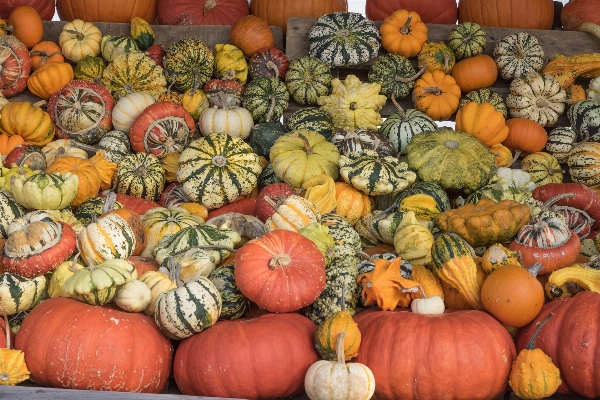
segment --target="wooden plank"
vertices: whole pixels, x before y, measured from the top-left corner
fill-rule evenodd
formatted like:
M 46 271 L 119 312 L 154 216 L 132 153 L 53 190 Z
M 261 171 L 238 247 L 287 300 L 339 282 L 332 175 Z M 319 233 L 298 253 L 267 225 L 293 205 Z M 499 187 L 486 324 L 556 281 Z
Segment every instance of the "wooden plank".
M 548 61 L 557 54 L 572 55 L 583 53 L 600 53 L 600 40 L 590 34 L 576 31 L 520 29 L 485 27 L 487 35 L 487 43 L 484 53 L 492 56 L 494 48 L 499 41 L 506 36 L 521 31 L 525 31 L 537 37 Z M 291 59 L 296 59 L 309 54 L 309 32 L 316 22 L 318 18 L 300 17 L 291 17 L 288 21 L 288 28 L 286 38 L 286 55 Z M 343 79 L 350 74 L 354 74 L 364 82 L 368 81 L 367 75 L 369 69 L 375 58 L 358 65 L 332 68 L 332 76 Z M 427 24 L 429 31 L 429 40 L 435 42 L 446 41 L 450 32 L 455 25 Z M 490 89 L 505 98 L 509 93 L 510 82 L 499 77 Z M 385 119 L 398 110 L 389 100 L 380 112 Z M 415 108 L 410 96 L 397 102 L 405 109 Z M 286 116 L 304 107 L 291 101 Z M 569 123 L 565 112 L 554 126 L 568 126 Z M 576 82 L 586 87 L 589 80 L 581 79 Z M 412 57 L 411 62 L 416 68 L 417 64 L 416 57 Z M 380 49 L 379 55 L 387 53 L 384 49 Z M 382 22 L 373 22 L 379 27 Z M 455 120 L 453 115 L 450 120 Z

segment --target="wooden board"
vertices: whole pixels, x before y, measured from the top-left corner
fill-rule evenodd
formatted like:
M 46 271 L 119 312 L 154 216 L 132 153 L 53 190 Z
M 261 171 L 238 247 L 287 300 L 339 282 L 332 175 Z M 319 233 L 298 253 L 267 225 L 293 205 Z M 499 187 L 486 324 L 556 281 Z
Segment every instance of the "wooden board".
M 484 27 L 487 35 L 487 44 L 484 53 L 492 56 L 494 47 L 505 36 L 519 32 L 525 31 L 535 36 L 544 50 L 546 59 L 551 60 L 556 54 L 571 55 L 583 53 L 600 53 L 600 40 L 590 34 L 576 31 L 542 30 Z M 309 34 L 317 19 L 305 17 L 291 17 L 288 21 L 288 25 L 286 37 L 286 55 L 291 59 L 295 59 L 309 55 Z M 351 73 L 357 76 L 366 83 L 368 71 L 375 58 L 356 66 L 341 67 L 332 69 L 332 75 L 336 78 L 343 79 Z M 427 24 L 429 40 L 433 42 L 446 41 L 450 32 L 455 25 Z M 499 77 L 490 89 L 496 92 L 505 99 L 509 92 L 510 82 Z M 389 100 L 380 112 L 383 117 L 387 117 L 396 112 L 396 108 Z M 404 109 L 415 108 L 410 96 L 398 102 Z M 569 124 L 565 114 L 558 119 L 557 126 L 569 126 Z M 288 110 L 289 114 L 303 107 L 292 101 Z M 577 80 L 577 83 L 587 86 L 588 79 Z M 411 61 L 416 68 L 417 63 L 416 58 L 412 57 Z M 379 55 L 386 54 L 386 50 L 380 49 Z M 382 22 L 374 22 L 379 27 Z

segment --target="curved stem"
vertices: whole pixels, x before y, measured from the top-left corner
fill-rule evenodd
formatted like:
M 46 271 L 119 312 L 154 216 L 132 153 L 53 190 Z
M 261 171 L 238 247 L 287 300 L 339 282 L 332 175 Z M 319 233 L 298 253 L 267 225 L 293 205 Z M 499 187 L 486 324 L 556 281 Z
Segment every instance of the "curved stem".
M 537 277 L 538 274 L 544 267 L 541 263 L 537 262 L 536 263 L 526 268 L 527 271 L 531 273 L 534 277 Z
M 404 110 L 396 100 L 394 91 L 392 93 L 391 100 L 395 107 L 398 109 L 398 113 L 401 115 L 404 122 L 408 120 L 408 119 Z
M 550 198 L 545 202 L 541 208 L 541 210 L 546 210 L 557 202 L 564 199 L 571 198 L 575 197 L 575 193 L 563 193 Z
M 313 152 L 313 150 L 307 138 L 302 134 L 296 131 L 295 131 L 291 133 L 290 132 L 290 136 L 299 138 L 303 141 L 304 145 L 305 151 L 307 154 L 307 155 L 311 155 Z
M 404 35 L 408 34 L 410 31 L 410 27 L 412 20 L 412 15 L 409 14 L 407 19 L 406 21 L 400 29 L 400 33 Z
M 407 83 L 415 80 L 421 76 L 426 70 L 427 66 L 427 61 L 420 70 L 414 75 L 410 77 L 405 77 L 397 76 L 393 79 L 398 82 Z
M 269 97 L 271 101 L 271 103 L 267 114 L 265 119 L 267 123 L 270 122 L 272 116 L 276 105 L 276 100 L 275 96 L 271 94 Z
M 551 311 L 540 323 L 539 321 L 539 325 L 534 332 L 531 337 L 526 347 L 526 349 L 531 350 L 535 349 L 535 341 L 541 329 L 552 316 L 555 315 Z

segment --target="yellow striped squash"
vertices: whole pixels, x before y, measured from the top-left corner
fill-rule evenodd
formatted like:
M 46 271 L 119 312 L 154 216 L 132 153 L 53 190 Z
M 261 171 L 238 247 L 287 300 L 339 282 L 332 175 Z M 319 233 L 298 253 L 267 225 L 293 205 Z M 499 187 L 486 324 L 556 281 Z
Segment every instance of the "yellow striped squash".
M 204 219 L 192 215 L 186 210 L 182 208 L 174 208 L 168 209 L 160 207 L 147 211 L 141 218 L 146 228 L 147 243 L 145 248 L 141 255 L 145 257 L 152 257 L 152 252 L 160 240 L 167 234 L 173 234 L 179 232 L 180 230 L 189 226 L 204 224 Z
M 572 182 L 581 183 L 591 187 L 600 184 L 600 143 L 592 142 L 585 142 L 573 148 L 569 153 L 567 163 Z

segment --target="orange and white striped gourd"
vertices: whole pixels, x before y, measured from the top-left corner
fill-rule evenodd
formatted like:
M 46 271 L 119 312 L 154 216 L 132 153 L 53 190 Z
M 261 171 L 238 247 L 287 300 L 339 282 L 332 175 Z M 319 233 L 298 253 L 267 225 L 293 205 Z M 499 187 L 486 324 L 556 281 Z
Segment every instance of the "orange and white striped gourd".
M 270 232 L 279 229 L 291 230 L 296 232 L 314 222 L 320 222 L 321 215 L 316 205 L 310 201 L 300 196 L 292 195 L 287 198 L 282 204 L 277 206 L 268 196 L 264 198 L 267 202 L 272 201 L 272 205 L 275 209 L 275 213 L 265 222 L 265 231 Z

